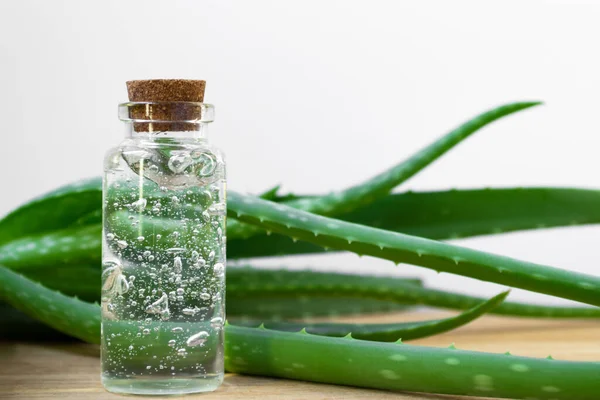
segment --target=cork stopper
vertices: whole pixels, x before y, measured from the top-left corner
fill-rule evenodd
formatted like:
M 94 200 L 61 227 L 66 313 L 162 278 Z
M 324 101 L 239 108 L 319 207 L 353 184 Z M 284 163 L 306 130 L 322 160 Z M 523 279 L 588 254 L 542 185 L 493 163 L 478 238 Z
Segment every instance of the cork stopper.
M 156 102 L 160 101 L 165 102 L 178 101 L 199 102 L 203 102 L 205 88 L 206 82 L 202 80 L 163 79 L 162 79 L 154 79 L 150 80 L 136 80 L 126 82 L 128 92 L 129 100 L 133 102 Z
M 133 102 L 158 102 L 154 104 L 143 104 L 131 107 L 129 112 L 131 118 L 138 121 L 142 120 L 145 122 L 134 122 L 134 130 L 138 132 L 190 131 L 200 129 L 199 125 L 192 122 L 201 120 L 201 107 L 184 102 L 203 103 L 206 82 L 202 80 L 162 79 L 153 79 L 151 80 L 136 80 L 126 82 L 129 100 Z

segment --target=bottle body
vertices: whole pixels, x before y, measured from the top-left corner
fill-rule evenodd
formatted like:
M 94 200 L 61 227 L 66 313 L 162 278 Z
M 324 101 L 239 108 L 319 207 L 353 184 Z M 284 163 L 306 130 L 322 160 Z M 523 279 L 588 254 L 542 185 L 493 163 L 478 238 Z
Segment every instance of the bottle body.
M 105 158 L 103 198 L 103 262 L 101 307 L 102 311 L 102 378 L 105 388 L 114 392 L 146 394 L 179 394 L 214 390 L 221 384 L 223 377 L 223 327 L 225 320 L 226 194 L 224 158 L 221 152 L 208 144 L 205 138 L 192 135 L 177 136 L 162 132 L 134 135 L 109 152 Z

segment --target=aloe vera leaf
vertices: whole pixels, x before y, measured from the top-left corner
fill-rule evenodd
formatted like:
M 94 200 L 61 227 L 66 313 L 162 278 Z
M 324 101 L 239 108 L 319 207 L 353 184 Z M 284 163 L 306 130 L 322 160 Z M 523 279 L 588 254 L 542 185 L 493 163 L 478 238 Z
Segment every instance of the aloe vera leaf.
M 228 286 L 228 312 L 232 315 L 268 319 L 303 318 L 322 315 L 337 315 L 360 312 L 372 312 L 401 309 L 415 303 L 444 308 L 465 309 L 475 306 L 485 299 L 423 288 L 403 288 L 405 281 L 378 277 L 364 277 L 340 274 L 327 274 L 311 271 L 276 271 L 229 268 L 227 272 Z M 0 258 L 11 268 L 21 270 L 33 279 L 55 289 L 90 300 L 98 299 L 99 278 L 86 277 L 94 272 L 78 269 L 90 265 L 99 265 L 100 253 L 100 226 L 89 226 L 15 241 L 0 247 Z M 600 310 L 595 308 L 542 306 L 505 302 L 491 312 L 501 314 L 534 317 L 573 318 L 596 318 L 600 316 Z M 69 275 L 78 280 L 76 285 L 69 279 Z M 307 301 L 306 296 L 310 291 L 312 300 Z M 280 281 L 276 286 L 269 283 L 275 280 Z M 170 245 L 167 237 L 164 245 Z M 245 284 L 237 285 L 241 280 Z M 253 284 L 258 279 L 259 285 Z
M 69 227 L 73 227 L 90 225 L 95 224 L 102 224 L 102 209 L 98 209 L 83 215 L 69 225 Z
M 319 317 L 335 317 L 364 314 L 391 312 L 399 312 L 409 309 L 412 305 L 408 302 L 388 301 L 347 296 L 328 296 L 293 294 L 280 296 L 274 295 L 262 297 L 256 293 L 246 297 L 243 292 L 239 297 L 228 289 L 227 300 L 227 317 L 237 321 L 259 320 L 263 322 L 289 320 L 304 320 Z
M 225 328 L 226 371 L 232 372 L 381 389 L 523 399 L 528 398 L 568 400 L 595 400 L 600 386 L 597 378 L 600 373 L 600 363 L 550 360 L 458 350 L 453 347 L 444 349 L 395 343 L 385 343 L 347 338 L 337 338 L 308 334 L 304 330 L 298 333 L 283 332 L 259 328 L 249 328 L 227 324 Z M 29 315 L 63 332 L 91 343 L 98 343 L 100 338 L 100 307 L 68 297 L 37 284 L 0 265 L 0 297 Z
M 258 196 L 266 200 L 276 200 L 278 197 L 278 190 L 279 192 L 281 185 L 277 185 L 267 190 Z
M 258 268 L 251 266 L 233 266 L 227 268 L 227 278 L 228 284 L 246 286 L 258 283 L 263 285 L 280 284 L 286 285 L 291 283 L 307 285 L 316 284 L 323 285 L 344 284 L 352 283 L 357 284 L 363 283 L 367 285 L 375 286 L 390 283 L 390 277 L 384 277 L 356 275 L 333 272 L 329 272 L 317 271 L 305 269 L 301 270 L 273 269 Z M 400 277 L 393 279 L 391 284 L 411 285 L 422 286 L 423 284 L 422 279 L 415 277 Z
M 309 334 L 304 331 L 294 333 L 235 326 L 230 324 L 226 328 L 226 369 L 230 372 L 380 389 L 518 399 L 561 400 L 595 400 L 600 386 L 598 379 L 600 363 L 563 361 L 457 350 L 452 346 L 446 349 L 395 343 L 385 343 L 346 338 L 335 338 Z
M 355 211 L 340 218 L 357 223 L 434 239 L 449 239 L 522 230 L 561 226 L 589 224 L 600 222 L 600 211 L 597 206 L 600 202 L 600 190 L 549 187 L 547 188 L 490 188 L 471 190 L 456 190 L 429 192 L 408 192 L 384 197 L 377 202 L 376 207 L 369 207 Z
M 324 215 L 334 215 L 352 210 L 369 203 L 378 198 L 385 195 L 394 188 L 419 172 L 479 129 L 507 115 L 541 104 L 541 102 L 518 102 L 503 105 L 483 113 L 466 122 L 400 163 L 362 183 L 351 187 L 339 192 L 334 192 L 327 195 L 309 198 L 303 198 L 286 202 L 289 206 Z M 262 231 L 233 221 L 228 226 L 228 234 L 229 238 L 248 237 Z
M 69 296 L 74 296 L 86 301 L 93 302 L 100 301 L 101 271 L 99 264 L 91 265 L 80 264 L 74 265 L 65 264 L 67 265 L 57 265 L 50 268 L 45 267 L 24 269 L 18 271 L 26 277 L 41 284 L 50 289 L 58 291 Z
M 291 319 L 305 319 L 322 316 L 337 317 L 335 316 L 405 310 L 410 307 L 410 300 L 405 302 L 381 300 L 361 297 L 353 293 L 331 296 L 330 284 L 347 285 L 350 278 L 352 283 L 368 281 L 370 285 L 377 285 L 390 280 L 386 278 L 350 276 L 341 274 L 309 271 L 299 271 L 260 269 L 249 267 L 228 267 L 226 272 L 228 285 L 227 298 L 227 313 L 230 318 L 247 320 L 258 319 L 264 322 Z M 246 287 L 274 287 L 287 286 L 292 283 L 303 285 L 322 284 L 328 285 L 323 294 L 314 292 L 308 295 L 300 291 L 280 292 L 274 293 L 267 290 L 263 293 L 258 290 L 247 291 Z M 398 278 L 393 282 L 417 285 L 422 285 L 421 279 L 413 278 Z
M 600 191 L 568 188 L 515 188 L 499 189 L 491 188 L 475 190 L 457 190 L 430 192 L 410 192 L 388 195 L 352 212 L 339 215 L 338 219 L 388 230 L 434 239 L 450 239 L 523 230 L 572 225 L 580 225 L 600 222 Z M 247 239 L 230 239 L 228 243 L 228 259 L 324 252 L 324 248 L 305 242 L 294 242 L 289 237 L 276 234 L 266 235 L 264 233 Z
M 50 288 L 72 296 L 76 296 L 89 301 L 99 301 L 100 273 L 100 225 L 60 231 L 50 234 L 18 240 L 0 247 L 0 259 L 4 261 L 6 266 L 24 273 L 28 277 Z M 405 309 L 406 305 L 397 301 L 393 302 L 374 299 L 352 299 L 343 296 L 339 299 L 314 296 L 310 299 L 304 299 L 302 295 L 298 296 L 281 298 L 275 303 L 272 298 L 264 299 L 254 295 L 252 299 L 244 298 L 236 298 L 233 294 L 227 308 L 232 315 L 263 319 L 304 318 L 326 315 L 341 315 Z M 265 271 L 257 274 L 249 268 L 227 268 L 228 279 L 234 284 L 240 281 L 250 283 L 257 278 L 264 282 L 281 279 L 281 273 Z M 335 279 L 335 274 L 328 275 L 306 275 L 317 279 Z M 175 244 L 165 234 L 163 246 L 171 247 Z M 421 283 L 418 279 L 413 278 L 402 281 L 406 283 Z M 159 226 L 146 226 L 145 229 L 163 229 L 164 223 Z M 302 278 L 302 274 L 294 274 L 298 278 Z
M 100 209 L 102 196 L 100 178 L 92 178 L 67 185 L 39 197 L 18 208 L 4 217 L 0 222 L 0 244 L 31 234 L 37 234 L 63 228 L 84 215 Z
M 475 307 L 487 299 L 423 287 L 420 279 L 366 276 L 305 270 L 292 271 L 283 269 L 276 270 L 245 267 L 228 267 L 227 272 L 227 314 L 234 319 L 259 319 L 266 321 L 292 319 L 303 319 L 321 316 L 333 316 L 403 310 L 412 305 L 423 305 L 440 308 L 464 310 Z M 26 276 L 50 288 L 71 296 L 76 296 L 88 301 L 99 301 L 100 270 L 96 265 L 74 264 L 59 264 L 50 267 L 44 266 L 19 270 Z M 545 306 L 506 301 L 488 312 L 496 314 L 526 317 L 559 318 L 600 318 L 600 309 L 593 307 L 579 307 Z
M 390 260 L 396 263 L 406 263 L 464 276 L 564 298 L 598 306 L 600 305 L 600 278 L 518 260 L 426 239 L 364 226 L 316 215 L 290 207 L 230 191 L 228 195 L 229 209 L 232 216 L 244 221 L 271 231 L 283 234 L 322 246 Z
M 421 193 L 409 193 L 387 196 L 364 208 L 342 215 L 341 219 L 436 239 L 443 239 L 534 228 L 582 224 L 597 222 L 595 205 L 598 192 L 593 190 L 549 188 L 523 188 L 519 189 L 493 189 Z M 0 244 L 24 235 L 37 234 L 70 226 L 90 225 L 101 221 L 100 199 L 101 195 L 100 178 L 88 180 L 84 185 L 77 183 L 65 186 L 16 210 L 0 222 Z M 293 242 L 289 237 L 275 234 L 269 237 L 263 234 L 246 240 L 233 239 L 229 235 L 228 254 L 229 259 L 277 255 L 322 252 L 324 248 L 305 242 Z M 24 230 L 19 224 L 27 224 L 28 217 L 23 217 L 22 211 L 32 210 L 49 224 L 33 224 Z M 93 208 L 97 199 L 97 208 L 85 212 L 74 209 L 75 218 L 63 213 L 68 213 L 69 203 L 86 204 Z M 54 203 L 59 204 L 58 221 L 54 220 Z M 497 204 L 488 208 L 486 204 Z M 231 218 L 228 222 L 235 224 Z
M 343 215 L 339 218 L 349 221 L 434 239 L 444 239 L 543 227 L 570 225 L 598 222 L 600 210 L 596 205 L 600 202 L 600 191 L 579 189 L 541 188 L 525 188 L 521 189 L 494 189 L 415 193 L 406 193 L 387 196 L 362 209 Z M 243 240 L 239 239 L 228 239 L 228 258 L 232 259 L 254 257 L 321 252 L 325 251 L 322 247 L 302 241 L 295 242 L 287 236 L 273 234 L 269 236 L 263 234 Z M 81 217 L 81 222 L 74 222 L 73 226 L 87 226 L 94 222 L 99 222 L 100 209 Z M 168 220 L 158 221 L 148 220 L 148 225 L 169 233 L 175 228 Z M 128 214 L 122 216 L 121 226 L 129 226 Z M 137 229 L 131 229 L 131 241 L 137 236 Z M 43 255 L 33 252 L 32 256 L 44 259 Z M 72 236 L 77 237 L 75 231 Z M 30 239 L 24 239 L 22 243 Z
M 359 301 L 372 300 L 379 300 L 383 302 L 397 302 L 401 305 L 422 305 L 450 309 L 469 309 L 486 301 L 486 299 L 429 288 L 414 284 L 407 284 L 401 279 L 389 277 L 377 277 L 343 274 L 334 274 L 314 271 L 254 270 L 247 273 L 241 268 L 228 283 L 228 315 L 237 316 L 237 307 L 247 307 L 245 303 L 250 301 L 256 306 L 268 312 L 270 304 L 285 301 L 295 301 L 298 309 L 303 309 L 303 301 L 314 298 L 347 299 L 349 304 Z M 600 308 L 592 307 L 577 307 L 547 306 L 505 301 L 487 312 L 497 314 L 524 317 L 559 318 L 600 318 Z M 242 279 L 246 274 L 249 279 Z M 274 274 L 278 279 L 271 278 Z M 234 313 L 230 312 L 230 305 Z M 334 279 L 329 276 L 336 275 Z
M 26 314 L 57 330 L 90 343 L 100 343 L 100 307 L 96 304 L 88 303 L 52 290 L 30 280 L 14 271 L 0 265 L 0 298 Z
M 455 146 L 483 127 L 503 117 L 541 104 L 541 102 L 519 102 L 503 105 L 483 113 L 466 122 L 400 163 L 378 175 L 362 183 L 346 189 L 339 193 L 334 193 L 324 196 L 320 196 L 310 199 L 300 199 L 289 205 L 318 214 L 335 214 L 357 208 L 386 194 L 394 188 L 416 174 L 436 160 Z
M 100 265 L 101 231 L 101 225 L 92 225 L 55 231 L 34 236 L 28 236 L 17 239 L 0 246 L 0 263 L 13 269 L 45 267 L 68 264 L 95 264 Z
M 269 329 L 288 331 L 298 331 L 304 329 L 309 333 L 321 335 L 342 337 L 351 333 L 353 338 L 386 342 L 399 340 L 411 340 L 430 336 L 455 329 L 468 323 L 478 318 L 501 303 L 510 292 L 506 291 L 458 315 L 449 318 L 424 321 L 383 324 L 322 323 L 290 322 L 265 322 L 264 326 Z M 251 321 L 240 324 L 246 326 L 258 326 L 257 321 Z

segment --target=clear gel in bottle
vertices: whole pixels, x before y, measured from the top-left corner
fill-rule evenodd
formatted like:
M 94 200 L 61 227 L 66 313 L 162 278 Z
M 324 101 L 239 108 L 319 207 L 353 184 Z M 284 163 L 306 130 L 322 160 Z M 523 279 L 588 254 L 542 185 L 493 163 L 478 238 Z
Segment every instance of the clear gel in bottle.
M 225 317 L 226 198 L 224 157 L 222 153 L 207 142 L 207 129 L 214 116 L 214 107 L 203 102 L 204 82 L 184 80 L 151 80 L 127 82 L 130 102 L 119 105 L 119 117 L 125 124 L 127 139 L 107 153 L 104 165 L 103 209 L 102 336 L 102 383 L 111 392 L 138 394 L 181 394 L 215 390 L 223 381 L 223 329 Z

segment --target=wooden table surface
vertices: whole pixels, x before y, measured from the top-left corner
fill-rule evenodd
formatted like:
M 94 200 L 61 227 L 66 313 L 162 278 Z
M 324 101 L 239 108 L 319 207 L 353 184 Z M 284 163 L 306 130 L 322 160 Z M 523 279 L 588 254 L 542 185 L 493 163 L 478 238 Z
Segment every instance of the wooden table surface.
M 78 343 L 28 343 L 0 342 L 0 399 L 76 399 L 80 400 L 99 399 L 116 399 L 124 397 L 105 392 L 100 383 L 99 347 Z M 485 317 L 460 329 L 434 337 L 410 342 L 416 344 L 445 347 L 454 341 L 458 348 L 493 352 L 504 352 L 508 350 L 517 355 L 544 357 L 550 354 L 557 359 L 586 360 L 600 360 L 600 321 L 587 321 L 583 320 L 561 321 Z M 401 400 L 466 399 L 462 397 L 399 393 L 277 379 L 244 376 L 228 374 L 222 387 L 214 393 L 185 396 L 185 399 L 249 399 L 271 400 L 282 399 L 315 399 L 319 400 L 350 399 L 390 399 Z M 353 320 L 380 322 L 436 318 L 449 313 L 404 313 L 404 314 L 355 318 Z M 135 396 L 140 399 L 147 397 Z

